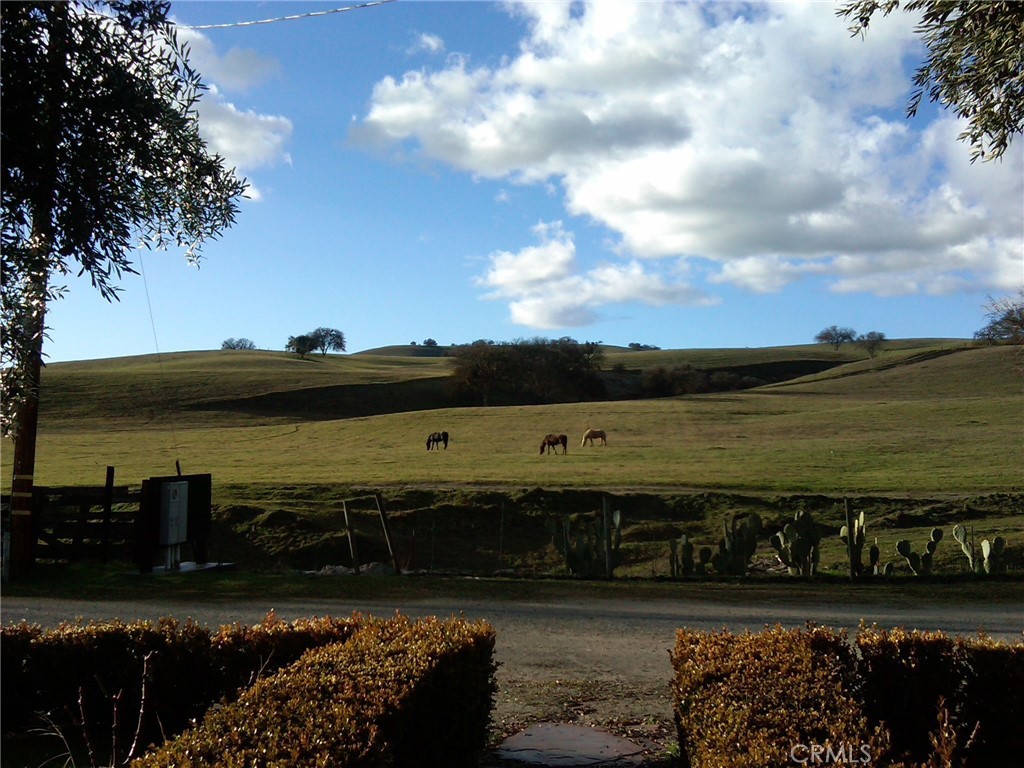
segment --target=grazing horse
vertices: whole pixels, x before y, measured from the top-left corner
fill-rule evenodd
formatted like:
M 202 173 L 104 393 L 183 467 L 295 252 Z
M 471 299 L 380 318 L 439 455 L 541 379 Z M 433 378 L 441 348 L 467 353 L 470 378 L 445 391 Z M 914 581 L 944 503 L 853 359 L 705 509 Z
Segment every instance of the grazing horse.
M 434 448 L 440 449 L 439 447 L 442 443 L 446 451 L 449 440 L 449 434 L 445 431 L 441 432 L 434 432 L 429 435 L 426 441 L 426 446 L 428 451 Z
M 563 454 L 567 454 L 567 436 L 564 434 L 547 434 L 544 438 L 540 446 L 540 454 L 543 455 L 546 448 L 549 455 L 553 446 L 556 454 L 559 444 L 563 449 Z
M 587 429 L 585 432 L 581 441 L 581 447 L 585 446 L 588 440 L 589 440 L 592 447 L 595 439 L 599 440 L 601 445 L 607 446 L 607 439 L 606 434 L 603 430 Z

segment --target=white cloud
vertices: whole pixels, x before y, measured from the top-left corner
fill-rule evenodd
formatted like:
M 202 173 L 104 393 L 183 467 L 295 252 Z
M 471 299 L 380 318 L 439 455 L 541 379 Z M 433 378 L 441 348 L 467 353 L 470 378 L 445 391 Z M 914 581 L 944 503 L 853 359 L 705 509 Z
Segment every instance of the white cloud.
M 209 94 L 214 98 L 201 100 L 199 109 L 201 134 L 213 150 L 225 156 L 229 162 L 247 170 L 268 166 L 281 162 L 291 162 L 285 147 L 292 134 L 292 122 L 285 117 L 261 114 L 251 111 L 241 111 L 231 103 L 218 98 L 219 94 L 215 87 L 211 87 Z
M 517 252 L 500 251 L 489 256 L 490 267 L 478 283 L 490 289 L 487 299 L 509 299 L 510 317 L 515 323 L 533 328 L 546 329 L 587 325 L 600 318 L 602 307 L 612 304 L 640 303 L 653 306 L 706 304 L 714 301 L 676 275 L 668 275 L 654 266 L 634 260 L 623 264 L 600 264 L 588 270 L 582 269 L 576 257 L 576 248 L 572 233 L 566 232 L 561 222 L 541 223 L 533 228 L 534 233 L 540 241 L 538 245 L 525 247 Z
M 244 91 L 263 83 L 280 74 L 280 63 L 276 59 L 265 56 L 254 50 L 233 47 L 223 54 L 219 54 L 210 38 L 196 30 L 180 27 L 177 31 L 179 42 L 188 44 L 190 51 L 189 59 L 194 68 L 203 75 L 204 80 L 215 83 L 224 91 Z
M 709 261 L 712 282 L 732 283 L 756 292 L 775 291 L 809 274 L 823 277 L 836 291 L 941 292 L 1019 282 L 1024 234 L 1024 153 L 1018 140 L 1001 163 L 970 165 L 968 148 L 955 139 L 962 125 L 947 113 L 906 121 L 902 111 L 911 86 L 902 59 L 921 55 L 912 15 L 898 12 L 873 25 L 865 39 L 851 39 L 831 4 L 526 3 L 508 6 L 528 25 L 518 53 L 495 67 L 470 67 L 458 56 L 437 72 L 419 71 L 380 81 L 354 136 L 364 141 L 420 154 L 479 176 L 559 188 L 567 212 L 609 227 L 620 239 L 615 278 L 638 296 L 655 260 Z M 531 283 L 538 272 L 527 250 L 494 256 L 484 283 L 509 300 L 516 321 L 537 325 L 593 317 L 601 302 L 622 301 L 576 254 L 558 268 L 573 271 Z M 545 285 L 590 296 L 589 304 L 559 311 L 546 301 Z M 512 265 L 523 265 L 530 288 L 514 285 Z M 694 297 L 677 286 L 673 301 L 691 301 Z
M 293 128 L 292 122 L 285 116 L 262 114 L 252 110 L 241 110 L 225 97 L 225 91 L 249 89 L 279 74 L 279 62 L 249 49 L 233 48 L 221 56 L 210 39 L 196 30 L 178 28 L 179 41 L 190 45 L 190 64 L 201 74 L 207 88 L 198 104 L 200 133 L 212 151 L 223 156 L 228 164 L 245 173 L 282 163 L 292 162 L 287 150 Z M 259 187 L 250 178 L 247 197 L 258 202 L 263 195 Z
M 407 52 L 410 56 L 423 52 L 430 54 L 439 54 L 445 52 L 445 44 L 442 38 L 434 34 L 428 33 L 421 33 L 417 37 L 413 44 L 409 48 Z

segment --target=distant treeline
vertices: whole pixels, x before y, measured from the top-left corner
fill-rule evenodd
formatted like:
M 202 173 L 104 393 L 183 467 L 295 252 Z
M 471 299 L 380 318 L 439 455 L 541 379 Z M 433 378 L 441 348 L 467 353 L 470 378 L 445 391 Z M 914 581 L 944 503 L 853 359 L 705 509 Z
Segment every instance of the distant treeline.
M 447 352 L 452 362 L 451 388 L 454 395 L 474 397 L 483 405 L 533 404 L 641 397 L 664 397 L 746 389 L 819 371 L 835 366 L 834 361 L 786 361 L 728 369 L 704 370 L 685 363 L 669 368 L 661 366 L 628 373 L 623 363 L 617 363 L 610 372 L 602 371 L 603 353 L 599 342 L 579 342 L 567 336 L 554 340 L 542 338 L 504 342 L 480 340 L 468 344 L 452 346 Z M 619 382 L 610 393 L 607 383 L 613 379 Z
M 725 370 L 708 371 L 694 367 L 689 364 L 683 364 L 669 369 L 658 367 L 646 370 L 643 375 L 643 386 L 644 394 L 651 397 L 657 397 L 745 389 L 763 385 L 768 382 L 761 378 Z
M 603 354 L 598 343 L 577 341 L 568 337 L 553 340 L 541 338 L 503 342 L 480 340 L 464 345 L 452 346 L 449 351 L 453 366 L 451 386 L 459 393 L 470 393 L 479 397 L 484 406 L 508 403 L 547 403 L 601 399 L 605 390 L 599 375 Z

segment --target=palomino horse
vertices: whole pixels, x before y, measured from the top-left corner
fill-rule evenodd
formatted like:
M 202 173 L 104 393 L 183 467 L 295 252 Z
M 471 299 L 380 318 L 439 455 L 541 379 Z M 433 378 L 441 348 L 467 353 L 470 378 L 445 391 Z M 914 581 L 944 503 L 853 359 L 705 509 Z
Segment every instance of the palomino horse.
M 560 445 L 563 449 L 563 454 L 567 454 L 567 436 L 564 434 L 549 434 L 544 437 L 540 447 L 540 454 L 543 455 L 546 448 L 549 455 L 553 446 L 557 455 L 557 447 Z
M 441 432 L 434 432 L 429 435 L 426 441 L 426 446 L 428 451 L 434 448 L 440 449 L 439 447 L 442 443 L 446 451 L 449 440 L 449 434 L 445 431 Z
M 595 439 L 600 441 L 600 445 L 607 445 L 607 439 L 606 434 L 603 430 L 587 429 L 585 432 L 581 441 L 581 447 L 585 446 L 588 440 L 589 440 L 592 447 Z

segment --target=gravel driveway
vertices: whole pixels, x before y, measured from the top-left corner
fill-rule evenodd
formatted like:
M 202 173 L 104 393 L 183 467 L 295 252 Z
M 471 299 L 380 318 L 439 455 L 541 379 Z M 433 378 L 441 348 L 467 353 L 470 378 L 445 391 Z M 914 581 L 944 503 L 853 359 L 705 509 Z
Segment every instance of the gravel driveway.
M 674 740 L 669 683 L 671 672 L 668 654 L 677 628 L 758 630 L 771 623 L 796 628 L 809 620 L 832 627 L 855 630 L 861 620 L 885 626 L 940 630 L 953 634 L 975 634 L 980 628 L 997 639 L 1019 638 L 1024 630 L 1024 603 L 995 605 L 895 607 L 838 603 L 781 604 L 720 602 L 709 600 L 666 600 L 594 599 L 536 602 L 431 600 L 402 602 L 349 602 L 342 600 L 302 600 L 248 601 L 228 605 L 216 603 L 78 601 L 38 598 L 4 598 L 0 604 L 0 618 L 4 624 L 22 619 L 50 626 L 62 620 L 153 619 L 171 615 L 214 626 L 237 621 L 255 624 L 272 608 L 282 620 L 319 615 L 347 615 L 356 610 L 382 617 L 399 611 L 410 616 L 453 615 L 487 619 L 496 629 L 499 691 L 495 713 L 495 737 L 508 735 L 533 722 L 546 721 L 598 725 L 646 745 L 655 756 Z

